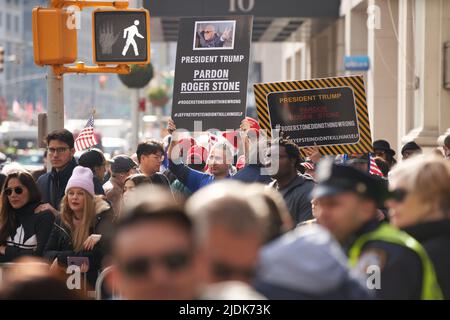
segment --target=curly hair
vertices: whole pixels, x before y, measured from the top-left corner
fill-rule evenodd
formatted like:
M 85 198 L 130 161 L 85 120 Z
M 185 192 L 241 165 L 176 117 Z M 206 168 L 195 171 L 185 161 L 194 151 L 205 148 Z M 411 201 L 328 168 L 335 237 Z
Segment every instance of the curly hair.
M 302 169 L 300 168 L 303 161 L 299 148 L 295 142 L 290 139 L 290 137 L 285 136 L 281 133 L 281 137 L 276 139 L 271 142 L 271 145 L 276 144 L 278 144 L 280 147 L 284 147 L 289 158 L 295 160 L 295 166 L 298 170 Z

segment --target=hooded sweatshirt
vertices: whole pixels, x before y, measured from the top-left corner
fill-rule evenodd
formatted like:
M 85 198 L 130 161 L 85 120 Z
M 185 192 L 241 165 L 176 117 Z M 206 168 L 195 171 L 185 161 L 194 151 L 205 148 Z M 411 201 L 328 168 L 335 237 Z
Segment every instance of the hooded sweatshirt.
M 329 232 L 319 225 L 310 225 L 297 228 L 265 246 L 262 250 L 260 256 L 260 268 L 255 283 L 255 288 L 269 299 L 369 299 L 369 294 L 356 279 L 352 278 L 347 267 L 347 259 L 339 245 L 332 237 Z

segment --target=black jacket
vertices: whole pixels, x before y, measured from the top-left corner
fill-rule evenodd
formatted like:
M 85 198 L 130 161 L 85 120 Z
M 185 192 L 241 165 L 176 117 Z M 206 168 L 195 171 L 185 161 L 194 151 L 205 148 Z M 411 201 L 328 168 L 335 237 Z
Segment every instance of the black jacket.
M 42 202 L 51 204 L 56 210 L 59 210 L 61 201 L 65 193 L 65 189 L 74 169 L 77 165 L 77 161 L 73 158 L 65 168 L 59 172 L 54 169 L 47 173 L 39 177 L 37 184 L 42 196 Z
M 98 273 L 102 266 L 102 261 L 108 250 L 109 242 L 112 232 L 112 224 L 114 213 L 109 203 L 100 197 L 95 197 L 95 203 L 96 213 L 95 220 L 90 230 L 89 234 L 101 234 L 102 236 L 100 240 L 91 251 L 75 251 L 70 230 L 62 222 L 60 217 L 56 218 L 50 237 L 44 251 L 44 256 L 51 261 L 57 259 L 59 265 L 63 266 L 67 266 L 67 258 L 71 256 L 84 257 L 89 257 L 89 270 L 87 275 L 89 283 L 94 284 L 96 280 Z
M 94 193 L 97 195 L 105 195 L 105 192 L 103 188 L 102 182 L 101 182 L 95 175 L 93 179 L 94 187 Z
M 311 205 L 310 200 L 310 194 L 315 184 L 313 180 L 308 176 L 302 175 L 298 175 L 288 186 L 283 189 L 278 189 L 278 184 L 275 179 L 270 185 L 279 191 L 282 195 L 288 208 L 291 215 L 295 223 L 298 224 L 304 221 L 309 220 L 313 218 Z
M 38 213 L 34 213 L 35 208 L 41 203 L 30 203 L 19 209 L 14 211 L 15 221 L 15 228 L 6 241 L 6 246 L 5 255 L 0 255 L 0 262 L 10 262 L 21 256 L 42 256 L 46 244 L 49 238 L 52 228 L 54 220 L 54 215 L 48 211 Z
M 433 262 L 439 285 L 446 300 L 450 300 L 450 220 L 443 220 L 439 221 L 431 222 L 416 225 L 403 229 L 409 234 L 421 243 L 432 261 Z
M 58 172 L 54 169 L 51 170 L 51 172 L 46 173 L 39 177 L 37 184 L 42 196 L 42 202 L 51 204 L 55 209 L 59 211 L 61 201 L 65 194 L 65 189 L 74 169 L 78 165 L 74 157 L 69 163 L 63 170 Z M 93 180 L 94 186 L 94 190 L 95 194 L 101 195 L 105 194 L 101 183 L 98 178 L 94 176 Z
M 159 185 L 162 187 L 170 189 L 170 184 L 168 179 L 164 174 L 157 172 L 149 177 L 149 179 L 152 184 Z
M 412 249 L 399 245 L 382 241 L 369 241 L 362 249 L 358 264 L 353 272 L 362 278 L 366 278 L 372 275 L 365 269 L 370 265 L 377 265 L 380 269 L 380 289 L 374 288 L 376 298 L 384 300 L 421 300 L 423 272 L 421 259 Z M 364 234 L 369 233 L 378 228 L 381 222 L 377 220 L 371 220 L 356 232 L 354 236 L 345 248 L 349 250 L 357 239 Z

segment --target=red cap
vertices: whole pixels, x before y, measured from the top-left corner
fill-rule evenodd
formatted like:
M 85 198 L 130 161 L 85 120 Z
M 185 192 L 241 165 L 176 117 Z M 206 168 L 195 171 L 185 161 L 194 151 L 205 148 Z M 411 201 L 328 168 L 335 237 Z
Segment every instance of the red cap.
M 245 166 L 245 155 L 241 155 L 238 159 L 236 165 L 236 167 L 238 171 L 244 168 Z
M 181 149 L 180 152 L 181 156 L 185 150 L 189 150 L 188 151 L 194 146 L 196 146 L 196 141 L 194 138 L 190 137 L 186 137 L 179 140 L 178 143 Z
M 236 149 L 234 150 L 238 149 L 239 133 L 238 131 L 224 131 L 226 132 L 222 132 L 222 136 L 226 139 L 227 139 L 230 144 Z
M 206 148 L 196 145 L 190 148 L 187 155 L 187 158 L 190 163 L 198 162 L 200 160 L 201 163 L 205 163 L 208 156 L 208 152 Z
M 260 127 L 258 121 L 250 117 L 246 117 L 245 120 L 249 121 L 250 127 L 249 131 L 254 131 L 256 133 L 256 137 L 260 137 L 259 136 Z
M 245 117 L 245 118 L 250 124 L 251 129 L 253 129 L 257 131 L 261 130 L 260 129 L 260 127 L 258 121 L 250 117 Z

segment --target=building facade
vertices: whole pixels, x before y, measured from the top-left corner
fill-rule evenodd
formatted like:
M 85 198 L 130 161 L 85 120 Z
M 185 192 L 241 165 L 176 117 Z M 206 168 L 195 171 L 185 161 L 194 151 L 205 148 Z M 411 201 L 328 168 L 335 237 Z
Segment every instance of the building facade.
M 450 91 L 448 87 L 450 76 L 450 0 L 342 0 L 341 4 L 340 17 L 326 26 L 315 31 L 313 26 L 305 24 L 289 39 L 291 43 L 284 44 L 289 49 L 283 50 L 282 66 L 284 79 L 300 79 L 355 74 L 344 69 L 344 56 L 364 55 L 369 57 L 370 69 L 366 72 L 356 72 L 364 75 L 373 139 L 387 139 L 398 152 L 406 142 L 413 141 L 426 148 L 432 148 L 442 143 L 445 136 L 450 134 Z
M 0 11 L 0 44 L 5 50 L 5 58 L 4 71 L 0 73 L 0 97 L 4 98 L 10 110 L 14 99 L 22 104 L 29 102 L 34 104 L 41 103 L 45 110 L 47 101 L 47 87 L 46 80 L 47 67 L 39 67 L 34 64 L 32 24 L 32 11 L 34 7 L 39 6 L 46 7 L 48 0 L 0 0 L 1 4 Z M 121 83 L 116 75 L 64 75 L 64 86 L 66 115 L 71 118 L 86 118 L 94 105 L 100 117 L 111 117 L 120 118 L 129 117 L 130 111 L 130 105 L 129 92 Z M 92 63 L 91 9 L 81 12 L 81 28 L 78 32 L 78 59 L 88 64 Z

